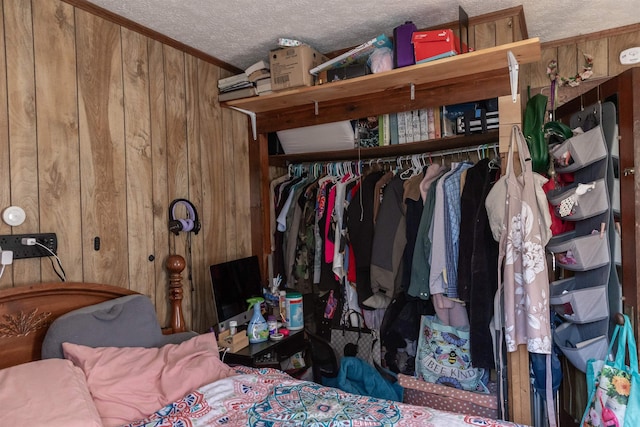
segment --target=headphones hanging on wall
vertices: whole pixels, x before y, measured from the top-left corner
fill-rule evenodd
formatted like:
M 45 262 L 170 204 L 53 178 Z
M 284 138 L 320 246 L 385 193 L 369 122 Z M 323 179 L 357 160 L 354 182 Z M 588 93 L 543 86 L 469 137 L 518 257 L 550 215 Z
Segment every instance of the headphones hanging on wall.
M 169 207 L 169 220 L 168 225 L 170 231 L 177 235 L 181 232 L 192 232 L 197 235 L 201 228 L 197 211 L 194 205 L 189 200 L 180 198 L 172 201 Z M 187 218 L 176 218 L 175 211 L 177 205 L 183 205 L 187 211 Z

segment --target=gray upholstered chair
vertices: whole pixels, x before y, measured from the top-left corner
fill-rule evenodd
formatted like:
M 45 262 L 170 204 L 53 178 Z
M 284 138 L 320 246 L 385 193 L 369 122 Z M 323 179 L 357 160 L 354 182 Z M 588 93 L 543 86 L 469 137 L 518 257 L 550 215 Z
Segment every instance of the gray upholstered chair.
M 169 343 L 179 343 L 198 334 L 191 332 L 185 332 L 168 335 L 163 335 L 154 307 L 150 299 L 146 295 L 136 294 L 121 297 L 72 311 L 61 316 L 54 321 L 48 330 L 43 343 L 41 355 L 43 359 L 50 358 L 63 358 L 62 343 L 67 342 L 93 347 L 160 347 Z

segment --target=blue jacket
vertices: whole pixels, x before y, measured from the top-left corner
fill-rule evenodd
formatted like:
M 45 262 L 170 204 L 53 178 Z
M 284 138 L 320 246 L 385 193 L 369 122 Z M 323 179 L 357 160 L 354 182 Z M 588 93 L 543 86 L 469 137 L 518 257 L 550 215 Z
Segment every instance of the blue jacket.
M 322 378 L 323 385 L 338 388 L 346 392 L 362 395 L 402 402 L 403 396 L 403 389 L 397 382 L 392 383 L 385 379 L 372 365 L 357 357 L 343 357 L 340 361 L 340 368 L 338 374 L 335 378 Z

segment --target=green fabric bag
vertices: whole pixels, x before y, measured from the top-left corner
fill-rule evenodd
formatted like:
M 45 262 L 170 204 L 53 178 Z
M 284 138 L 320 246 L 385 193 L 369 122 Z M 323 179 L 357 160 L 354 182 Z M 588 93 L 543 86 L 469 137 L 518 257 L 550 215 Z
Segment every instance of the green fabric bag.
M 533 171 L 545 176 L 548 176 L 549 160 L 548 145 L 545 136 L 543 127 L 545 122 L 545 117 L 547 102 L 547 97 L 541 94 L 537 94 L 529 98 L 525 108 L 523 123 L 523 133 L 528 145 L 531 157 Z

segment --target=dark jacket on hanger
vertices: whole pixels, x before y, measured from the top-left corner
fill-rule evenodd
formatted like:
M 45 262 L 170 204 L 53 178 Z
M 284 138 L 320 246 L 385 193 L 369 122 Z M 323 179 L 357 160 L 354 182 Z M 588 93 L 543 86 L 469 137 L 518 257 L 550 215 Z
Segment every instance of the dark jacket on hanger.
M 372 295 L 370 272 L 374 225 L 373 218 L 373 209 L 375 194 L 375 186 L 378 181 L 385 173 L 381 171 L 369 173 L 363 180 L 359 190 L 354 196 L 347 209 L 346 216 L 346 221 L 352 248 L 354 253 L 356 266 L 356 286 L 358 298 L 358 302 L 364 309 L 363 301 Z
M 394 297 L 396 292 L 400 289 L 400 284 L 402 276 L 402 256 L 406 242 L 405 230 L 406 230 L 404 201 L 403 196 L 403 181 L 399 176 L 395 176 L 386 186 L 383 193 L 383 199 L 379 209 L 375 225 L 371 258 L 371 284 L 374 296 L 365 301 L 367 304 L 369 299 L 374 304 L 379 304 L 374 308 L 386 308 Z
M 493 238 L 488 222 L 485 200 L 488 193 L 499 174 L 499 170 L 489 168 L 490 159 L 482 159 L 474 166 L 467 170 L 466 181 L 461 196 L 461 214 L 459 243 L 458 288 L 459 296 L 467 305 L 470 324 L 470 341 L 471 357 L 474 367 L 490 369 L 494 367 L 494 358 L 489 324 L 493 315 L 493 303 L 498 281 L 497 274 L 498 244 Z
M 410 285 L 413 259 L 415 246 L 420 223 L 423 211 L 424 203 L 420 195 L 419 189 L 419 185 L 423 178 L 422 173 L 410 179 L 417 179 L 417 192 L 407 191 L 407 181 L 405 181 L 405 194 L 406 216 L 405 214 L 406 228 L 405 232 L 406 238 L 406 243 L 403 255 L 403 270 L 401 288 L 404 293 L 407 293 Z

